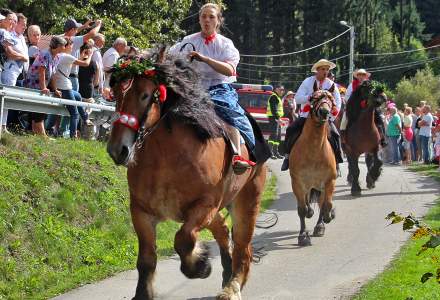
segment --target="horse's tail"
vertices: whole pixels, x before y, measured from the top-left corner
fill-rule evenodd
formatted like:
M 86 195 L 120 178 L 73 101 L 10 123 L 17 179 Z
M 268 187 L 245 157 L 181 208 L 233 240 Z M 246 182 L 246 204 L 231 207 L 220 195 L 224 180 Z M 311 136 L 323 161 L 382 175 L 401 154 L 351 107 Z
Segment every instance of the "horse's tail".
M 321 194 L 321 192 L 317 190 L 312 188 L 310 192 L 310 199 L 309 197 L 310 201 L 309 200 L 310 204 L 313 203 L 317 203 L 319 202 L 319 198 Z

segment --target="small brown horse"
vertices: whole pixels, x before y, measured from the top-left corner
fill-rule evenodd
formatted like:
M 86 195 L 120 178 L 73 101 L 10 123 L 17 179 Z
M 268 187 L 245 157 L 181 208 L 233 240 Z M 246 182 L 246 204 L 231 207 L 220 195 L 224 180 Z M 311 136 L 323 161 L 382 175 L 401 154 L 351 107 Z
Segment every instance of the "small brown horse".
M 266 166 L 260 163 L 240 175 L 234 175 L 232 168 L 232 152 L 222 136 L 222 123 L 215 113 L 212 102 L 201 86 L 196 71 L 185 61 L 162 57 L 154 63 L 155 80 L 142 75 L 135 76 L 127 81 L 113 82 L 113 89 L 120 117 L 113 127 L 108 144 L 108 151 L 116 164 L 127 165 L 132 221 L 139 240 L 139 252 L 137 264 L 139 275 L 135 299 L 153 299 L 153 278 L 157 264 L 156 245 L 156 223 L 169 219 L 183 223 L 175 238 L 174 247 L 181 259 L 181 271 L 189 278 L 205 278 L 210 275 L 211 269 L 207 248 L 197 242 L 200 230 L 206 228 L 211 231 L 219 246 L 223 268 L 223 290 L 218 294 L 217 299 L 240 299 L 240 292 L 247 280 L 252 256 L 251 241 L 266 177 Z M 230 248 L 229 230 L 220 211 L 225 206 L 230 211 L 233 221 L 233 249 Z M 167 97 L 165 101 L 157 96 L 159 83 L 166 87 Z M 249 159 L 248 150 L 243 145 L 242 156 Z M 144 126 L 145 130 L 139 131 L 138 126 Z
M 312 202 L 319 199 L 319 205 L 320 211 L 319 218 L 314 230 L 314 236 L 324 236 L 325 228 L 324 222 L 329 223 L 335 216 L 332 200 L 337 174 L 335 157 L 331 146 L 328 140 L 329 129 L 328 122 L 329 117 L 334 104 L 334 100 L 332 94 L 334 87 L 329 91 L 319 90 L 320 96 L 311 99 L 311 111 L 304 125 L 303 131 L 291 150 L 289 160 L 289 165 L 292 188 L 297 199 L 298 207 L 298 214 L 300 218 L 301 226 L 298 242 L 300 246 L 307 246 L 311 245 L 311 238 L 306 230 L 305 217 L 310 218 L 313 216 L 314 212 L 311 206 Z M 317 91 L 316 85 L 314 86 L 315 92 Z
M 361 196 L 361 188 L 359 184 L 359 176 L 360 172 L 358 164 L 360 155 L 365 153 L 366 164 L 368 169 L 366 180 L 368 188 L 374 188 L 375 184 L 381 173 L 382 162 L 378 155 L 381 136 L 375 123 L 376 111 L 386 100 L 383 88 L 379 85 L 374 86 L 371 81 L 366 80 L 362 83 L 352 95 L 347 103 L 347 113 L 348 123 L 343 144 L 343 149 L 347 156 L 349 172 L 347 180 L 351 186 L 351 195 L 356 196 Z

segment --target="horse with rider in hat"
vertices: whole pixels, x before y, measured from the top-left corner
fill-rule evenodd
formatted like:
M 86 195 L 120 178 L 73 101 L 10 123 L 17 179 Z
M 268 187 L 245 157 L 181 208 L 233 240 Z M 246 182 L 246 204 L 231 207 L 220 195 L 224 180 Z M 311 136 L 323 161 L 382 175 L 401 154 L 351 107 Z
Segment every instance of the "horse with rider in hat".
M 333 123 L 339 112 L 341 105 L 341 97 L 337 86 L 328 76 L 330 70 L 336 67 L 334 63 L 325 59 L 321 59 L 313 65 L 311 71 L 315 73 L 315 75 L 309 77 L 304 80 L 300 86 L 295 96 L 296 103 L 301 105 L 300 112 L 300 116 L 292 125 L 287 128 L 285 142 L 285 157 L 281 169 L 283 172 L 289 168 L 289 161 L 288 156 L 294 144 L 302 132 L 305 123 L 311 109 L 310 99 L 319 97 L 323 90 L 330 91 L 331 89 L 335 104 L 332 109 L 329 125 L 330 125 L 330 132 L 329 141 L 333 150 L 336 160 L 338 164 L 343 162 L 339 133 Z M 313 88 L 317 87 L 317 91 Z
M 348 103 L 353 92 L 355 92 L 360 85 L 366 80 L 369 80 L 371 73 L 367 72 L 365 69 L 361 68 L 354 71 L 353 75 L 354 79 L 350 84 L 347 89 L 346 93 L 345 98 Z M 380 143 L 382 147 L 385 147 L 387 144 L 385 140 L 385 127 L 383 114 L 379 107 L 378 109 L 377 107 L 375 115 L 375 124 L 377 127 L 381 138 Z M 349 114 L 347 114 L 347 110 L 344 110 L 341 123 L 339 127 L 342 139 L 342 143 L 345 143 L 345 135 L 348 123 L 354 120 L 349 120 Z M 350 105 L 354 105 L 351 102 Z

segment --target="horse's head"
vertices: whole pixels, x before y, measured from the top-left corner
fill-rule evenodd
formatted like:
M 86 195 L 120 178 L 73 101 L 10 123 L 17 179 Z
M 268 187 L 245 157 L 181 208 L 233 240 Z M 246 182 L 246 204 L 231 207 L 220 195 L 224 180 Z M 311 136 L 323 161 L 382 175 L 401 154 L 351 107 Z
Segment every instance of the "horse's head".
M 117 118 L 113 126 L 107 146 L 107 151 L 116 164 L 126 165 L 132 157 L 134 152 L 134 146 L 137 140 L 142 138 L 145 133 L 144 131 L 153 129 L 160 119 L 162 103 L 166 100 L 166 87 L 162 84 L 163 80 L 160 74 L 156 68 L 157 64 L 148 59 L 139 57 L 123 58 L 113 67 L 110 84 L 116 103 Z
M 377 82 L 368 80 L 365 80 L 358 88 L 358 94 L 360 99 L 367 100 L 368 106 L 375 107 L 380 107 L 382 104 L 386 102 L 387 98 L 386 94 L 384 93 L 385 87 L 381 84 Z
M 311 107 L 311 117 L 316 121 L 321 124 L 323 124 L 329 120 L 332 110 L 334 106 L 334 99 L 333 94 L 335 87 L 333 83 L 332 87 L 328 90 L 319 90 L 315 81 L 314 88 L 314 93 L 310 99 Z

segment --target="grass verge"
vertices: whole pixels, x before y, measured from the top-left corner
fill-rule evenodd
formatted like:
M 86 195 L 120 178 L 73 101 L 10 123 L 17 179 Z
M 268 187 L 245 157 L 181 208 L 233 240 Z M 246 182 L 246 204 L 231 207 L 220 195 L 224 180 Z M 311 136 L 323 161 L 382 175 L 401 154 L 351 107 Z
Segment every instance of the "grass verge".
M 108 156 L 102 144 L 97 142 L 73 141 L 60 139 L 53 141 L 31 136 L 17 137 L 5 136 L 0 143 L 0 299 L 46 299 L 86 283 L 99 280 L 121 271 L 135 268 L 137 252 L 137 240 L 133 232 L 128 207 L 128 191 L 124 167 L 116 167 Z M 173 253 L 173 239 L 179 225 L 173 222 L 165 222 L 158 226 L 157 242 L 159 258 L 163 258 Z M 276 178 L 272 177 L 267 184 L 262 203 L 262 209 L 266 209 L 275 198 Z M 204 231 L 201 238 L 210 239 L 211 235 Z
M 410 240 L 403 246 L 400 252 L 385 271 L 365 285 L 358 294 L 353 297 L 353 300 L 393 299 L 429 300 L 440 299 L 440 287 L 435 278 L 427 281 L 426 283 L 421 283 L 420 278 L 426 272 L 432 272 L 437 269 L 438 263 L 430 256 L 434 253 L 429 250 L 419 256 L 416 255 L 419 251 L 421 247 L 427 240 L 427 238 L 419 240 Z M 440 229 L 440 202 L 438 199 L 436 203 L 423 219 L 431 228 Z M 437 169 L 438 165 L 413 165 L 409 169 L 434 178 L 440 182 L 440 173 Z

